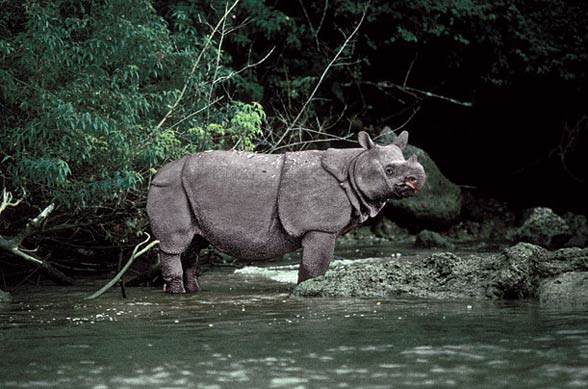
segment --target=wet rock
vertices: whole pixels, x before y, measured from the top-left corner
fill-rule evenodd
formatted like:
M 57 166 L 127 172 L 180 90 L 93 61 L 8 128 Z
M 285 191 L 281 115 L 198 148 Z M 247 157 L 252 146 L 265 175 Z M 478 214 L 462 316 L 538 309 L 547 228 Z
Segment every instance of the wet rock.
M 555 301 L 556 286 L 565 284 L 566 292 L 557 292 L 557 299 L 561 300 L 568 296 L 571 302 L 582 301 L 588 293 L 582 277 L 574 274 L 588 274 L 588 249 L 564 249 L 549 251 L 539 246 L 527 243 L 520 243 L 497 254 L 483 254 L 460 256 L 448 252 L 413 258 L 385 258 L 382 263 L 359 264 L 350 264 L 334 267 L 323 276 L 308 280 L 298 285 L 292 293 L 297 296 L 312 297 L 391 297 L 402 295 L 441 299 L 464 298 L 519 299 L 532 298 L 540 298 L 545 304 Z
M 526 242 L 542 246 L 548 248 L 558 248 L 563 246 L 571 237 L 570 229 L 565 220 L 556 214 L 550 208 L 538 207 L 531 210 L 521 226 L 513 233 L 513 240 L 519 242 Z
M 491 297 L 507 299 L 518 299 L 527 298 L 532 296 L 538 284 L 538 273 L 539 263 L 546 259 L 548 252 L 547 250 L 539 246 L 527 243 L 520 243 L 502 251 L 493 262 L 492 267 L 495 271 L 492 275 L 487 288 L 487 297 Z
M 551 279 L 546 280 L 542 282 L 538 290 L 538 297 L 541 303 L 556 305 L 588 305 L 588 272 L 568 272 Z
M 413 146 L 408 146 L 404 152 L 406 157 L 416 153 L 419 161 L 423 166 L 427 175 L 427 179 L 424 189 L 416 196 L 406 199 L 389 201 L 384 210 L 385 215 L 401 226 L 407 226 L 418 229 L 424 228 L 439 229 L 444 229 L 450 226 L 460 216 L 462 199 L 460 188 L 445 177 L 433 160 L 424 150 Z M 385 127 L 379 135 L 387 142 L 396 136 L 389 127 Z
M 565 246 L 570 247 L 584 247 L 588 246 L 588 222 L 586 216 L 582 215 L 577 215 L 569 212 L 563 215 L 563 218 L 570 229 L 571 238 L 565 244 Z
M 450 253 L 437 253 L 423 259 L 415 260 L 408 259 L 390 258 L 383 263 L 340 266 L 332 269 L 323 276 L 308 280 L 298 285 L 293 291 L 293 295 L 307 297 L 358 297 L 365 298 L 388 297 L 403 295 L 408 295 L 420 297 L 445 299 L 454 298 L 484 298 L 484 290 L 482 281 L 476 273 L 480 263 L 484 263 L 486 259 L 473 256 L 466 258 L 462 258 Z
M 436 232 L 427 230 L 423 230 L 416 235 L 414 247 L 419 248 L 432 249 L 430 248 L 454 249 L 455 245 L 447 238 Z
M 11 295 L 7 292 L 4 291 L 0 289 L 0 303 L 10 302 L 11 300 Z

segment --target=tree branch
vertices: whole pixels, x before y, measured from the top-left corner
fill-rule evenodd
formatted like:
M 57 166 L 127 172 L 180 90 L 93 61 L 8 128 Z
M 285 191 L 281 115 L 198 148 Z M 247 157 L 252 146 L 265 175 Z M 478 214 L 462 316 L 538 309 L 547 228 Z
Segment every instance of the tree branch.
M 288 126 L 280 138 L 269 151 L 270 153 L 276 150 L 280 145 L 287 135 L 297 123 L 312 100 L 317 92 L 328 72 L 338 59 L 345 48 L 358 31 L 364 20 L 367 13 L 367 7 L 363 13 L 360 20 L 351 33 L 347 37 L 342 45 L 339 49 L 336 54 L 325 68 L 322 73 L 312 92 L 311 93 L 296 116 Z
M 131 256 L 123 268 L 105 285 L 100 289 L 91 295 L 86 297 L 85 300 L 89 300 L 94 299 L 99 297 L 118 282 L 122 278 L 126 272 L 130 267 L 134 261 L 134 260 L 148 251 L 154 246 L 160 242 L 155 240 L 139 251 L 140 247 L 148 242 L 151 238 L 149 234 L 145 233 L 147 237 L 144 241 L 136 245 L 133 251 Z
M 220 26 L 223 25 L 225 20 L 239 2 L 241 0 L 236 0 L 225 12 L 210 34 L 206 40 L 204 45 L 192 67 L 187 79 L 178 97 L 175 102 L 170 108 L 170 109 L 154 129 L 153 132 L 158 132 L 164 124 L 178 106 L 184 96 L 189 84 L 193 77 L 201 61 L 203 56 Z

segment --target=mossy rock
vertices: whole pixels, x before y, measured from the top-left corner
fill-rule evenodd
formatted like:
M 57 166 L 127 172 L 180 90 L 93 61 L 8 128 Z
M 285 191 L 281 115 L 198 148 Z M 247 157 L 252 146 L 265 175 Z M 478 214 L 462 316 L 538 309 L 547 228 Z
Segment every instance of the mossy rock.
M 450 249 L 454 249 L 455 245 L 447 238 L 440 234 L 436 232 L 427 230 L 423 230 L 416 235 L 414 247 L 419 248 L 429 249 L 433 248 Z
M 541 246 L 550 249 L 563 247 L 564 245 L 572 236 L 569 227 L 564 219 L 553 212 L 550 208 L 542 207 L 538 207 L 530 210 L 522 225 L 518 229 L 514 231 L 513 240 L 517 242 L 526 242 Z

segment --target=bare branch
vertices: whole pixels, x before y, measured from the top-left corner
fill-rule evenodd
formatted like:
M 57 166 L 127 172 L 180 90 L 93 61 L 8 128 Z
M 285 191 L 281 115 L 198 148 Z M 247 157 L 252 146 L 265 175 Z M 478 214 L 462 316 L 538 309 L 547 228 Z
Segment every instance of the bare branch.
M 151 249 L 151 248 L 159 243 L 158 239 L 152 242 L 139 251 L 140 247 L 148 242 L 152 238 L 148 233 L 144 233 L 148 236 L 144 241 L 136 245 L 133 251 L 131 256 L 123 268 L 105 285 L 100 289 L 91 295 L 86 297 L 85 300 L 89 300 L 94 299 L 99 297 L 118 282 L 123 276 L 130 267 L 136 258 L 144 254 Z
M 45 208 L 38 216 L 33 219 L 26 225 L 25 230 L 13 238 L 7 238 L 0 235 L 0 248 L 11 253 L 16 256 L 41 267 L 49 278 L 59 284 L 73 284 L 73 280 L 68 277 L 47 262 L 33 255 L 26 252 L 27 250 L 20 247 L 23 240 L 39 227 L 42 222 L 51 212 L 54 208 L 53 203 L 51 205 Z M 12 196 L 6 196 L 6 198 L 10 198 Z M 2 193 L 6 193 L 5 189 Z M 8 200 L 7 204 L 11 202 Z
M 336 54 L 325 68 L 322 73 L 312 92 L 311 93 L 296 116 L 286 129 L 278 141 L 270 150 L 271 153 L 281 147 L 280 145 L 290 131 L 295 126 L 314 97 L 322 83 L 328 72 L 338 59 L 343 51 L 358 31 L 364 20 L 367 13 L 367 7 L 362 15 L 360 20 L 351 33 L 347 37 L 344 42 L 341 46 Z
M 455 104 L 468 107 L 472 107 L 474 103 L 466 101 L 462 101 L 449 97 L 437 94 L 408 86 L 404 86 L 388 81 L 373 82 L 369 81 L 362 81 L 358 84 L 370 85 L 382 90 L 389 89 L 396 89 L 415 98 L 420 99 L 424 96 L 428 97 L 443 100 Z M 343 83 L 342 86 L 351 86 L 354 84 L 348 83 Z
M 11 192 L 7 192 L 5 187 L 4 189 L 3 187 L 2 198 L 2 202 L 0 205 L 0 214 L 8 207 L 13 207 L 19 205 L 23 200 L 23 198 L 21 198 L 13 202 L 12 203 L 13 196 Z
M 13 239 L 11 240 L 15 246 L 20 246 L 23 240 L 27 237 L 34 232 L 34 230 L 38 229 L 40 225 L 48 215 L 52 212 L 55 207 L 54 204 L 51 204 L 43 210 L 38 216 L 28 222 L 24 230 Z
M 407 87 L 408 78 L 409 78 L 411 71 L 418 57 L 418 53 L 416 53 L 415 56 L 411 62 L 411 64 L 410 64 L 404 79 L 402 86 L 405 88 Z
M 236 6 L 240 0 L 235 0 L 235 2 L 227 9 L 206 40 L 205 44 L 194 63 L 185 83 L 178 97 L 175 102 L 170 108 L 170 109 L 154 129 L 153 132 L 158 132 L 164 124 L 178 106 L 184 96 L 189 84 L 193 77 L 200 63 L 204 54 L 208 48 L 214 36 L 217 32 L 220 26 L 224 24 L 224 22 L 228 16 Z
M 327 138 L 329 139 L 315 139 L 311 140 L 292 143 L 287 144 L 276 148 L 273 150 L 279 150 L 284 148 L 296 146 L 301 145 L 305 145 L 315 143 L 319 143 L 323 142 L 332 141 L 333 139 L 331 138 Z M 343 140 L 348 141 L 351 136 L 351 134 L 348 135 L 344 137 L 337 137 L 338 140 Z

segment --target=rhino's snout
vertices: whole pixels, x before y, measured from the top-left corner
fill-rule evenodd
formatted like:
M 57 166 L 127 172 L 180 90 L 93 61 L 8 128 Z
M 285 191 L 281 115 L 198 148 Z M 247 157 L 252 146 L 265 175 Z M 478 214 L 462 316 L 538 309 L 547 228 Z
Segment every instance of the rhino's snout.
M 415 193 L 419 191 L 420 189 L 415 185 L 417 185 L 417 181 L 416 177 L 412 176 L 409 176 L 405 177 L 405 185 L 412 189 Z

